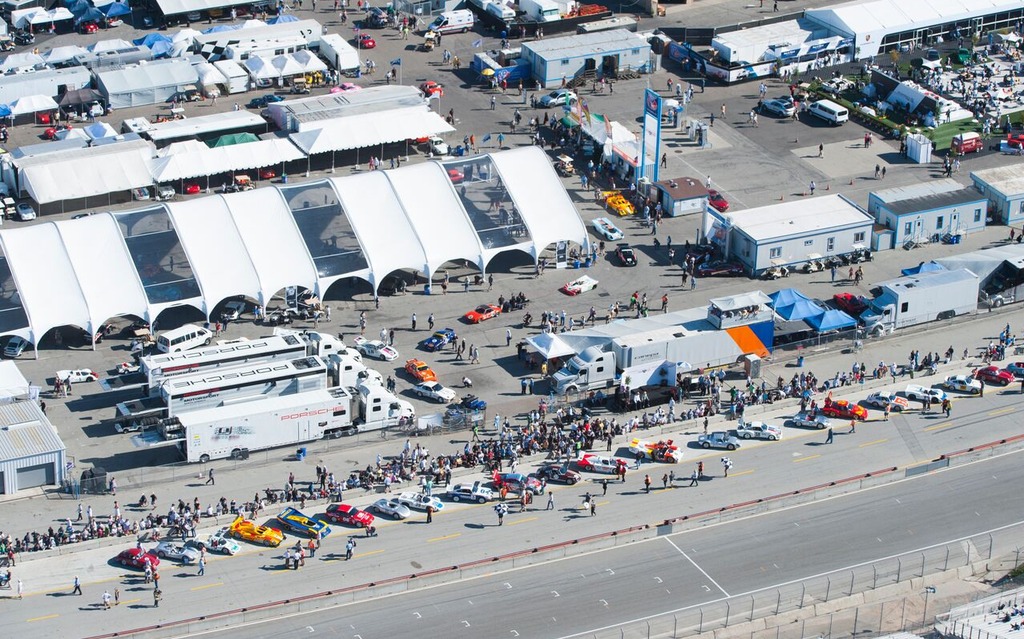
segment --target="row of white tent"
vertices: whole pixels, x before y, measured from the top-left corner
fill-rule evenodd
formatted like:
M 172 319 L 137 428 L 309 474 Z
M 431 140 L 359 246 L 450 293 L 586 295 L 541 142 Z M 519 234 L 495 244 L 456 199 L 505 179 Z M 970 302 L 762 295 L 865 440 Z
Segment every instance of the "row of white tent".
M 532 146 L 471 158 L 491 183 L 500 180 L 526 231 L 496 245 L 481 235 L 494 232 L 494 222 L 481 223 L 478 212 L 470 215 L 448 173 L 452 163 L 430 161 L 387 171 L 371 171 L 339 178 L 166 203 L 151 203 L 137 210 L 96 214 L 82 218 L 0 230 L 0 243 L 11 279 L 3 283 L 6 299 L 0 310 L 2 333 L 22 336 L 34 344 L 51 329 L 69 324 L 93 331 L 112 317 L 130 315 L 153 321 L 166 308 L 190 304 L 208 316 L 219 303 L 232 296 L 245 295 L 264 305 L 287 286 L 302 286 L 322 296 L 333 283 L 352 277 L 364 279 L 375 289 L 386 275 L 402 268 L 431 275 L 452 260 L 468 260 L 484 271 L 495 255 L 512 250 L 524 251 L 536 260 L 540 251 L 562 240 L 588 246 L 585 226 L 543 150 Z M 358 252 L 352 268 L 324 268 L 321 261 L 345 250 Z

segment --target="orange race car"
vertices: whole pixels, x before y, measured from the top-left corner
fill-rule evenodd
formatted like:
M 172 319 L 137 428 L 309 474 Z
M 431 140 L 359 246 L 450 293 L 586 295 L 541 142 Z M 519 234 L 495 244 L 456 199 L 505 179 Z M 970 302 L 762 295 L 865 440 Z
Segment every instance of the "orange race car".
M 276 547 L 280 545 L 286 537 L 280 530 L 266 526 L 261 526 L 250 520 L 244 519 L 240 514 L 229 527 L 229 533 L 231 537 L 271 547 Z
M 421 360 L 415 359 L 409 359 L 405 365 L 405 370 L 416 379 L 421 382 L 437 381 L 437 377 L 435 373 L 426 363 Z

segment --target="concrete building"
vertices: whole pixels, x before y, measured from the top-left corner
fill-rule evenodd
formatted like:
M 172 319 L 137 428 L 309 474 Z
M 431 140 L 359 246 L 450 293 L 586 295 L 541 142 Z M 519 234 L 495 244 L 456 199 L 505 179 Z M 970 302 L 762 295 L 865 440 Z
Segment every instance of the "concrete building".
M 971 178 L 975 186 L 987 199 L 995 221 L 1004 224 L 1015 224 L 1024 222 L 1024 174 L 1021 170 L 1019 165 L 1009 165 L 979 171 L 971 172 Z
M 874 216 L 880 228 L 876 229 L 874 247 L 879 250 L 896 248 L 909 243 L 920 243 L 939 240 L 946 236 L 957 236 L 981 230 L 985 227 L 986 199 L 977 189 L 964 186 L 951 178 L 883 190 L 869 194 L 868 211 Z
M 0 494 L 12 494 L 31 488 L 61 484 L 65 478 L 67 457 L 65 446 L 54 427 L 48 420 L 35 400 L 26 400 L 0 405 Z
M 699 213 L 703 213 L 707 207 L 709 192 L 699 180 L 689 177 L 682 177 L 674 179 L 653 183 L 653 199 L 661 204 L 665 215 L 671 217 Z
M 623 29 L 617 29 L 593 33 L 535 40 L 522 44 L 522 57 L 530 64 L 532 76 L 545 88 L 558 88 L 565 82 L 593 71 L 594 77 L 614 77 L 619 70 L 649 71 L 651 62 L 651 47 L 644 37 Z
M 722 214 L 709 207 L 705 214 L 703 230 L 704 237 L 721 246 L 725 255 L 742 263 L 748 272 L 756 276 L 770 266 L 794 265 L 807 261 L 809 255 L 829 256 L 843 254 L 866 248 L 874 221 L 866 212 L 841 195 L 830 195 Z

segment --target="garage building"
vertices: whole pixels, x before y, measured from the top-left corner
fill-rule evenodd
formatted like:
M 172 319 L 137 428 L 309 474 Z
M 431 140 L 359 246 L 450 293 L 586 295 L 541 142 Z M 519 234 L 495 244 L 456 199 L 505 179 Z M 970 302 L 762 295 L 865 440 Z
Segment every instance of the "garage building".
M 18 401 L 13 403 L 0 405 L 0 494 L 10 495 L 31 488 L 61 484 L 65 478 L 66 448 L 55 427 L 51 424 L 35 401 Z
M 998 222 L 1009 225 L 1024 222 L 1024 176 L 1018 164 L 1005 166 L 972 172 L 971 178 L 975 186 L 988 200 L 994 217 Z
M 874 221 L 866 212 L 842 195 L 830 195 L 723 214 L 708 208 L 705 214 L 703 232 L 705 237 L 720 245 L 725 255 L 742 263 L 748 273 L 757 276 L 770 266 L 793 265 L 807 261 L 810 254 L 825 256 L 846 254 L 866 247 Z
M 522 45 L 522 57 L 530 64 L 533 77 L 545 88 L 559 88 L 566 81 L 582 76 L 597 77 L 614 77 L 620 71 L 629 70 L 645 72 L 649 69 L 652 48 L 643 37 L 622 28 L 608 31 L 554 38 L 548 38 L 527 42 Z
M 661 204 L 665 215 L 671 217 L 699 213 L 703 213 L 707 207 L 709 195 L 708 190 L 700 181 L 690 177 L 683 177 L 654 183 L 655 200 Z
M 891 249 L 911 243 L 923 243 L 949 236 L 957 236 L 978 231 L 984 229 L 987 204 L 985 197 L 974 187 L 966 187 L 951 178 L 884 190 L 869 194 L 868 210 L 886 231 L 878 230 L 876 236 L 885 237 L 875 244 L 877 249 Z

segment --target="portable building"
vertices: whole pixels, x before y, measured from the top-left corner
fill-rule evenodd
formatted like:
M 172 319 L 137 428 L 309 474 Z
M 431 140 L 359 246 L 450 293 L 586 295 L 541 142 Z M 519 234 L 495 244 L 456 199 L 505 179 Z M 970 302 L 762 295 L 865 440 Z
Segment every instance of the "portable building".
M 61 69 L 41 69 L 32 73 L 5 75 L 0 83 L 0 104 L 10 104 L 21 98 L 33 95 L 40 95 L 55 98 L 67 91 L 80 89 L 88 87 L 92 79 L 89 70 L 83 67 L 70 67 Z
M 249 90 L 249 75 L 243 67 L 233 60 L 219 60 L 213 63 L 216 68 L 227 78 L 228 86 L 228 92 L 231 94 L 241 93 Z
M 981 230 L 985 227 L 986 201 L 984 196 L 973 187 L 965 187 L 955 180 L 944 179 L 933 182 L 917 184 L 874 192 L 869 195 L 869 212 L 873 214 L 878 224 L 893 232 L 886 234 L 893 244 L 887 246 L 877 246 L 877 248 L 894 248 L 910 242 L 925 242 L 947 236 L 957 236 Z
M 320 38 L 319 53 L 333 69 L 344 70 L 358 68 L 360 64 L 358 51 L 340 34 L 326 34 Z
M 709 192 L 700 181 L 690 177 L 682 177 L 669 180 L 657 182 L 653 184 L 656 196 L 654 199 L 661 204 L 665 215 L 671 217 L 704 212 L 708 204 Z
M 311 49 L 318 47 L 323 31 L 321 24 L 314 20 L 300 20 L 291 22 L 285 22 L 269 25 L 210 32 L 195 36 L 194 41 L 198 53 L 209 60 L 214 61 L 224 58 L 229 47 L 245 43 L 259 43 L 297 36 L 301 37 Z
M 522 56 L 531 66 L 532 76 L 544 87 L 560 87 L 563 82 L 592 72 L 596 77 L 613 76 L 619 71 L 630 70 L 647 72 L 651 61 L 651 47 L 643 37 L 622 28 L 605 31 L 554 38 L 548 38 L 526 42 L 522 46 Z
M 1024 221 L 1024 175 L 1021 171 L 1019 165 L 1008 165 L 999 167 L 971 172 L 971 178 L 975 186 L 988 200 L 990 209 L 998 222 L 1005 224 L 1016 224 Z
M 65 480 L 66 466 L 66 448 L 57 431 L 35 401 L 29 400 L 0 405 L 0 494 L 11 495 L 27 489 L 61 484 Z

